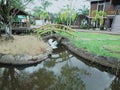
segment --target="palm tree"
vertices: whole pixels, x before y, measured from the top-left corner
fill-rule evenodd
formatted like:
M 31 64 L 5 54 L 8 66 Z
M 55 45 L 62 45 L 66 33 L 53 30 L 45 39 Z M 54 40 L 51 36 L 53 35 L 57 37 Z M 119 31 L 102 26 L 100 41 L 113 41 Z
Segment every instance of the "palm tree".
M 49 12 L 46 11 L 47 8 L 53 4 L 47 0 L 41 0 L 41 6 L 42 4 L 41 8 L 40 19 L 41 17 L 44 21 L 45 24 L 47 18 L 48 20 L 50 17 Z
M 80 14 L 78 15 L 82 14 L 88 16 L 89 14 L 89 8 L 84 5 L 85 6 L 81 6 L 83 7 L 77 10 L 77 14 Z
M 26 6 L 26 4 L 27 4 L 31 1 L 33 0 L 0 0 L 0 25 L 1 23 L 4 28 L 6 33 L 6 39 L 13 39 L 12 32 L 12 25 L 11 27 L 12 20 L 16 15 L 18 13 L 12 12 L 11 13 L 11 9 L 15 8 L 19 8 L 20 9 Z
M 58 15 L 58 17 L 62 23 L 63 24 L 69 25 L 69 27 L 74 20 L 75 20 L 76 14 L 75 10 L 74 9 L 70 9 L 72 8 L 68 5 L 67 5 L 63 8 L 62 8 Z
M 100 29 L 103 29 L 104 18 L 106 15 L 107 14 L 103 11 L 99 11 L 95 10 L 97 11 L 92 12 L 95 13 L 95 16 L 92 20 L 93 22 L 98 20 L 100 24 Z

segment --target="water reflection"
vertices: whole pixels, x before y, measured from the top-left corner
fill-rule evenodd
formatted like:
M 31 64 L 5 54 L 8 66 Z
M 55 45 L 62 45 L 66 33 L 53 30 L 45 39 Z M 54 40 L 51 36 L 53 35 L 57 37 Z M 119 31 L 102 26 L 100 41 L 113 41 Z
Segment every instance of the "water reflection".
M 65 48 L 60 48 L 55 51 L 55 49 L 53 53 L 47 60 L 46 60 L 35 66 L 28 67 L 20 69 L 21 68 L 7 67 L 1 67 L 0 70 L 0 90 L 120 90 L 120 79 L 115 77 L 115 76 L 106 72 L 101 71 L 94 67 L 91 67 L 82 62 L 71 54 L 71 53 L 65 50 L 63 49 Z
M 66 64 L 66 65 L 62 67 L 61 72 L 61 74 L 57 77 L 55 82 L 54 83 L 51 87 L 51 90 L 85 90 L 85 84 L 81 79 L 80 77 L 79 79 L 79 72 L 80 72 L 78 68 L 74 67 L 70 67 L 70 66 Z
M 1 73 L 0 74 L 0 90 L 6 90 L 10 89 L 11 90 L 15 90 L 20 87 L 20 83 L 18 79 L 19 78 L 19 74 L 13 69 L 15 68 L 8 68 L 10 69 L 6 68 L 1 68 L 0 72 L 3 72 Z
M 50 67 L 54 67 L 57 63 L 61 63 L 66 61 L 69 62 L 69 61 L 73 56 L 69 53 L 71 52 L 66 51 L 65 49 L 61 47 L 62 48 L 59 48 L 53 51 L 53 53 L 49 58 L 47 61 L 45 61 L 44 65 L 49 68 Z
M 116 77 L 112 82 L 111 86 L 109 87 L 113 90 L 120 90 L 120 78 Z

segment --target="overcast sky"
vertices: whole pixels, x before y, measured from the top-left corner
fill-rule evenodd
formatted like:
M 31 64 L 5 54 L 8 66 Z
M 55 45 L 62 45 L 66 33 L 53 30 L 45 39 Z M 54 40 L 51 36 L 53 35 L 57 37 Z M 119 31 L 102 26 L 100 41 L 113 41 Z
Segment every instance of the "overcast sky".
M 51 0 L 47 0 L 53 3 L 53 5 L 51 5 L 48 9 L 47 7 L 47 11 L 52 12 L 50 13 L 55 13 L 59 12 L 61 8 L 62 8 L 71 2 L 69 1 L 71 0 L 57 0 L 59 1 Z M 72 8 L 76 9 L 76 10 L 84 5 L 88 6 L 89 7 L 90 6 L 90 2 L 85 0 L 73 0 L 72 3 Z M 40 6 L 40 0 L 34 0 L 33 4 L 30 4 L 28 7 L 27 12 L 29 10 L 30 11 L 36 6 Z

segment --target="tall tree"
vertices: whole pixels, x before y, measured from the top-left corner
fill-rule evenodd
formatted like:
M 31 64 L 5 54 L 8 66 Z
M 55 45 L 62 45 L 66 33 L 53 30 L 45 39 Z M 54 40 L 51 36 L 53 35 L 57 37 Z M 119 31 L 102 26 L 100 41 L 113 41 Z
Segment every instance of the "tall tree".
M 44 8 L 42 9 L 46 11 L 47 7 L 48 7 L 53 4 L 47 0 L 41 0 L 41 4 L 42 6 L 40 7 Z
M 40 14 L 40 18 L 44 20 L 44 23 L 47 21 L 45 20 L 50 18 L 49 12 L 45 10 L 48 8 L 48 7 L 52 5 L 52 3 L 47 0 L 41 0 L 41 6 L 42 10 Z
M 50 18 L 49 12 L 47 10 L 48 7 L 52 5 L 52 2 L 51 2 L 47 0 L 39 0 L 41 1 L 41 5 L 34 8 L 34 16 L 39 17 L 41 17 L 39 18 L 44 20 L 45 23 L 45 20 Z
M 88 7 L 84 5 L 85 6 L 83 6 L 77 10 L 77 14 L 80 15 L 80 14 L 87 15 L 88 17 L 89 13 L 89 8 Z
M 14 12 L 12 12 L 10 11 L 14 8 L 23 9 L 23 7 L 24 7 L 31 1 L 33 0 L 0 0 L 0 22 L 3 26 L 5 30 L 6 34 L 6 38 L 8 39 L 13 38 L 12 33 L 12 28 L 11 23 L 13 17 L 14 19 L 14 16 L 18 13 Z
M 39 17 L 41 12 L 43 11 L 43 8 L 40 6 L 36 6 L 33 10 L 33 14 L 35 17 Z
M 104 29 L 103 23 L 104 25 L 104 16 L 105 18 L 107 14 L 105 13 L 107 12 L 101 11 L 96 10 L 92 12 L 95 13 L 95 16 L 92 20 L 92 22 L 98 21 L 100 25 L 100 27 L 99 25 L 100 29 L 104 30 L 102 29 Z
M 68 5 L 65 6 L 65 7 L 61 9 L 61 10 L 56 17 L 56 21 L 59 23 L 65 24 L 70 26 L 73 21 L 74 21 L 76 17 L 76 13 L 74 9 L 73 9 Z

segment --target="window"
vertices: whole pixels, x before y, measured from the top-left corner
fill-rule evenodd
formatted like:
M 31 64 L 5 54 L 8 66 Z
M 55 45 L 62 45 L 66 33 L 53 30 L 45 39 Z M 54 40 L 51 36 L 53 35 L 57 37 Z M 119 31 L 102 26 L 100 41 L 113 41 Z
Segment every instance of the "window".
M 98 4 L 98 9 L 97 7 L 98 11 L 103 11 L 104 7 L 104 5 L 102 4 Z

